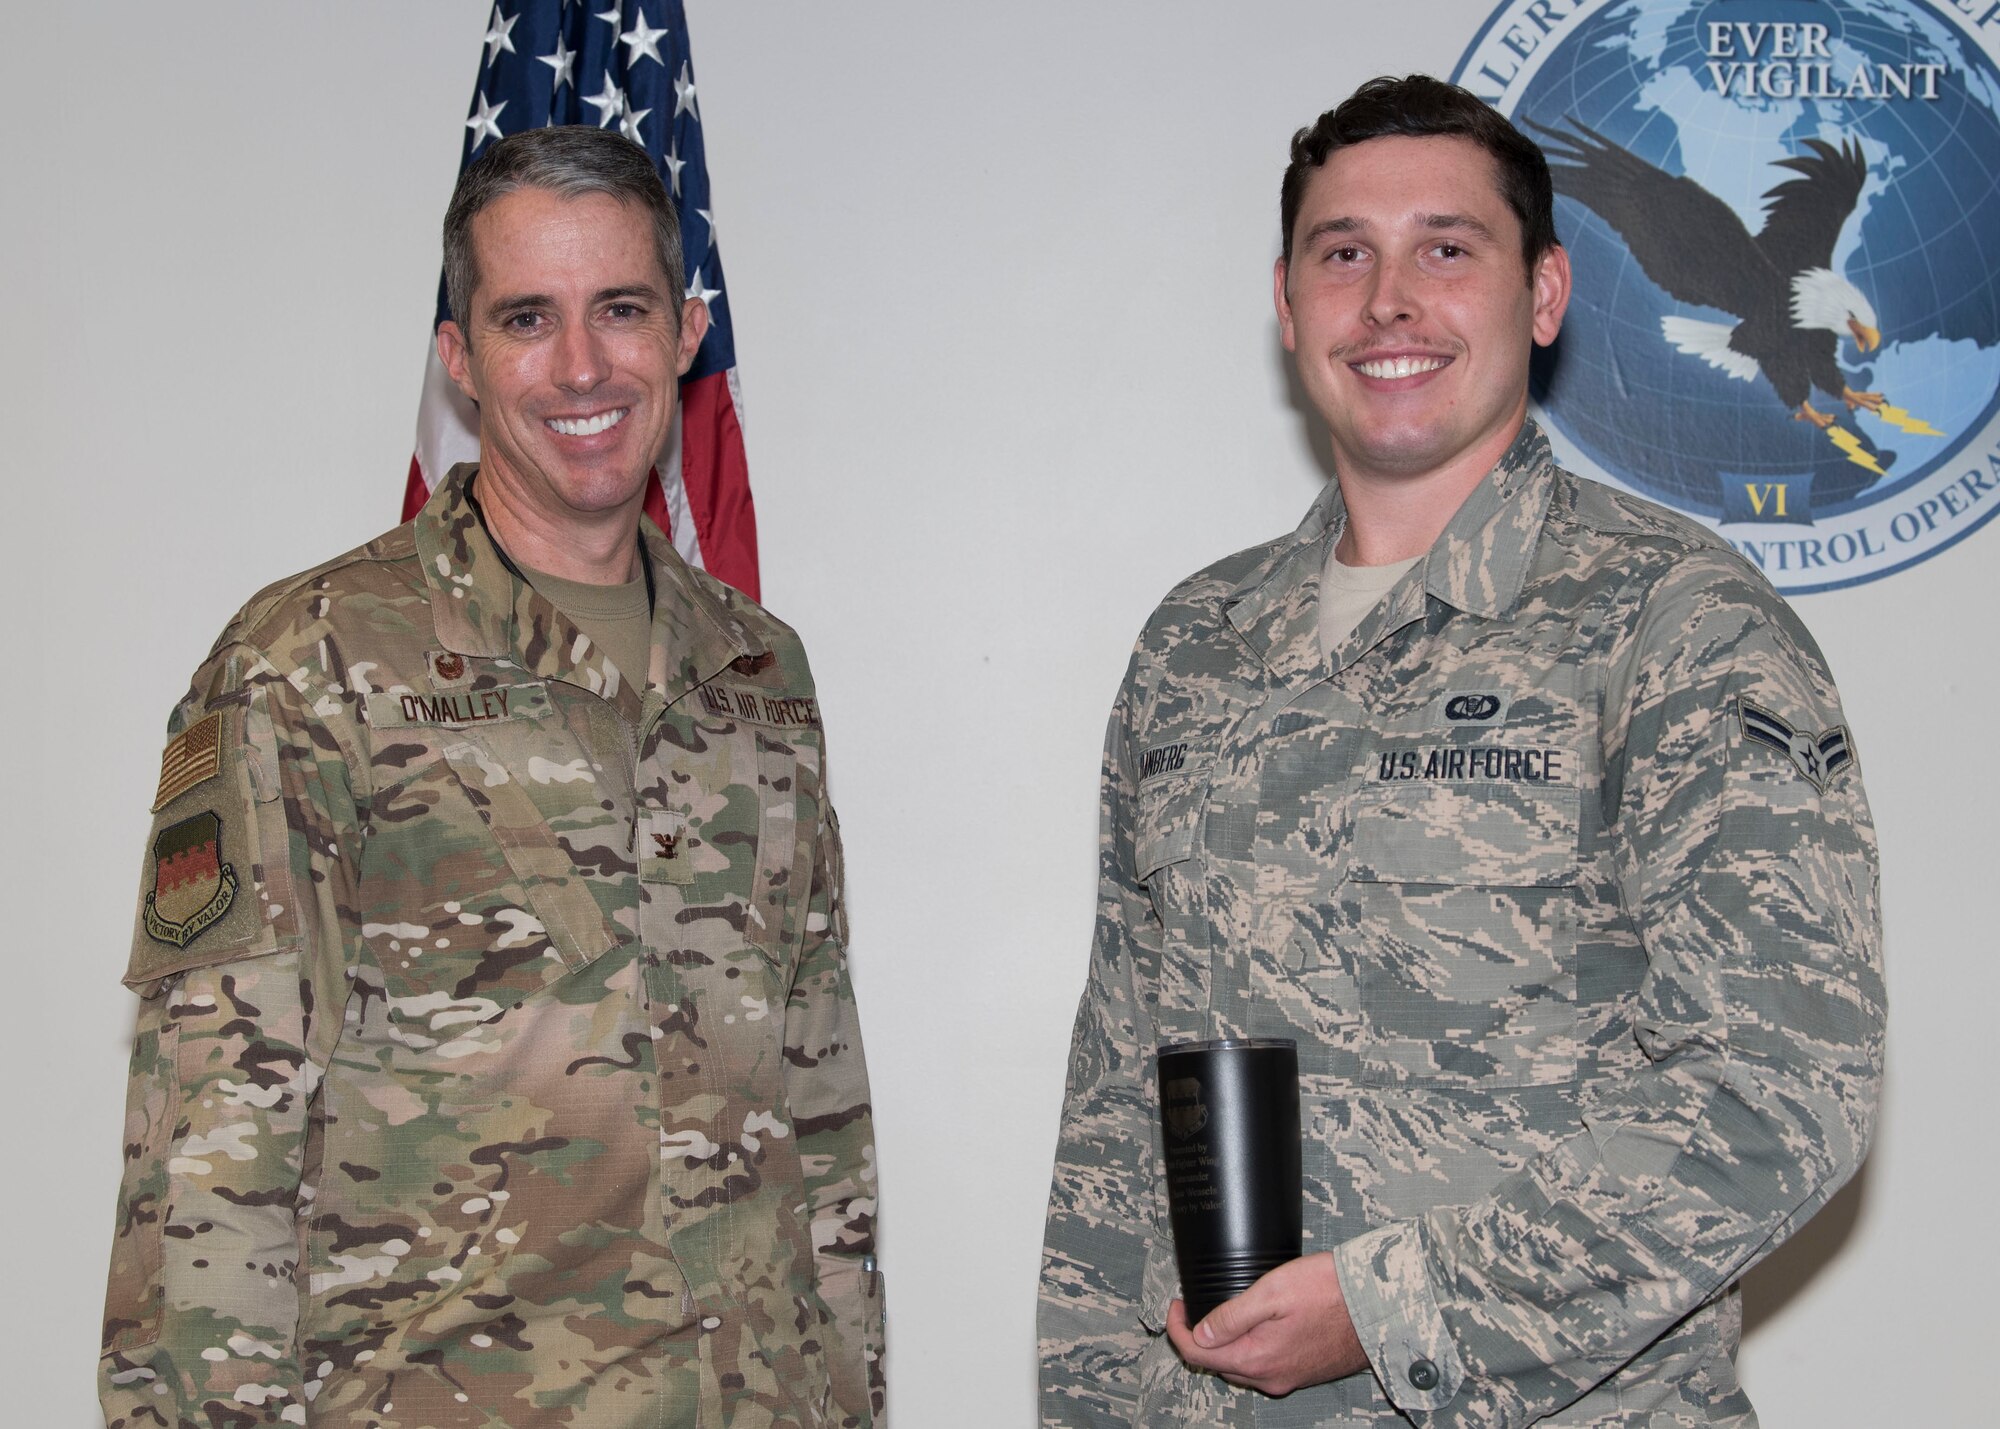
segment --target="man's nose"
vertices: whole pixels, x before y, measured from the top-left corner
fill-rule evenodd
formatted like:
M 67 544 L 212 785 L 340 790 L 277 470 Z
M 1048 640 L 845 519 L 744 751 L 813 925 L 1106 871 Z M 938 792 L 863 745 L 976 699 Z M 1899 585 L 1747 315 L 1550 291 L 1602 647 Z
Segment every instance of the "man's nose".
M 599 335 L 588 322 L 566 324 L 558 337 L 556 381 L 566 389 L 581 393 L 590 391 L 610 374 L 610 364 L 606 348 Z
M 1378 260 L 1369 276 L 1363 311 L 1367 322 L 1382 328 L 1414 320 L 1421 314 L 1415 272 L 1407 261 L 1383 258 Z

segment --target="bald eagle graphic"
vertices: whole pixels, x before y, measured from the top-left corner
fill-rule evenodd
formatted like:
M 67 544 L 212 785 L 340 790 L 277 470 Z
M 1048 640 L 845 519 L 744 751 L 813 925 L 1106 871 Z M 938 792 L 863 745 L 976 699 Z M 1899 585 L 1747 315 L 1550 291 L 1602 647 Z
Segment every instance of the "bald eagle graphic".
M 1874 392 L 1855 390 L 1840 367 L 1840 342 L 1850 336 L 1863 354 L 1880 346 L 1879 322 L 1867 296 L 1831 267 L 1834 247 L 1867 179 L 1868 167 L 1858 143 L 1805 139 L 1806 153 L 1776 161 L 1775 166 L 1795 173 L 1765 193 L 1765 222 L 1754 238 L 1731 207 L 1690 178 L 1668 174 L 1569 117 L 1572 133 L 1531 123 L 1543 137 L 1555 190 L 1582 203 L 1619 233 L 1648 278 L 1673 298 L 1734 315 L 1733 326 L 1669 314 L 1660 323 L 1669 344 L 1742 381 L 1763 377 L 1794 416 L 1825 431 L 1853 462 L 1881 472 L 1859 438 L 1810 400 L 1816 387 L 1854 411 L 1865 408 L 1906 431 L 1941 435 Z

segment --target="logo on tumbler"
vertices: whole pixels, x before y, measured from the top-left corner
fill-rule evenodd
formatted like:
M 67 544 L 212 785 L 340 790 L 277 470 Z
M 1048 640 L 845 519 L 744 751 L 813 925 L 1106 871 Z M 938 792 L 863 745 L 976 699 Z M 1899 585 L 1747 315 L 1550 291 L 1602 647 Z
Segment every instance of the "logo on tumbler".
M 1202 1089 L 1200 1081 L 1191 1077 L 1172 1080 L 1166 1084 L 1164 1097 L 1165 1119 L 1170 1134 L 1177 1140 L 1184 1140 L 1198 1133 L 1207 1125 L 1208 1112 L 1201 1095 Z

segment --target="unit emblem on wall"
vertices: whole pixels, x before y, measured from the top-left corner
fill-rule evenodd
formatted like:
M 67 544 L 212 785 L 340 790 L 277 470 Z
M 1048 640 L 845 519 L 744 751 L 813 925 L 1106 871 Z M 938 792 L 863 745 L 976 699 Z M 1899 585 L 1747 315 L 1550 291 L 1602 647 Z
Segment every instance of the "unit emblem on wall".
M 1533 390 L 1539 414 L 1565 466 L 1677 508 L 1710 524 L 1789 594 L 1826 590 L 1890 575 L 1966 538 L 2000 509 L 2000 6 L 1889 0 L 1513 0 L 1493 13 L 1452 76 L 1508 114 L 1549 153 L 1557 195 L 1557 229 L 1572 256 L 1576 287 L 1560 340 L 1537 358 Z

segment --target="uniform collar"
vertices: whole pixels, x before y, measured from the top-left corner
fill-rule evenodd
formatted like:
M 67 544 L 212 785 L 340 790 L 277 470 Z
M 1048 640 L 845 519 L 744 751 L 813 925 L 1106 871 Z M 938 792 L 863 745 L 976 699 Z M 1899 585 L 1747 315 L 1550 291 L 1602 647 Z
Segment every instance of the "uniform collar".
M 1328 550 L 1344 530 L 1347 518 L 1338 482 L 1329 482 L 1297 529 L 1235 587 L 1225 602 L 1228 619 L 1279 682 L 1297 689 L 1344 667 L 1393 631 L 1424 615 L 1427 596 L 1459 611 L 1491 619 L 1506 614 L 1518 599 L 1538 544 L 1552 490 L 1555 468 L 1545 436 L 1530 420 L 1499 461 L 1473 489 L 1426 555 L 1342 643 L 1330 665 L 1319 646 L 1319 586 Z
M 440 648 L 465 656 L 509 659 L 536 678 L 559 680 L 606 697 L 635 719 L 645 694 L 556 606 L 534 589 L 495 543 L 470 495 L 475 465 L 456 465 L 415 518 L 414 535 Z M 669 706 L 741 656 L 762 652 L 724 602 L 701 584 L 657 527 L 641 518 L 641 546 L 653 596 L 651 658 L 645 681 Z

